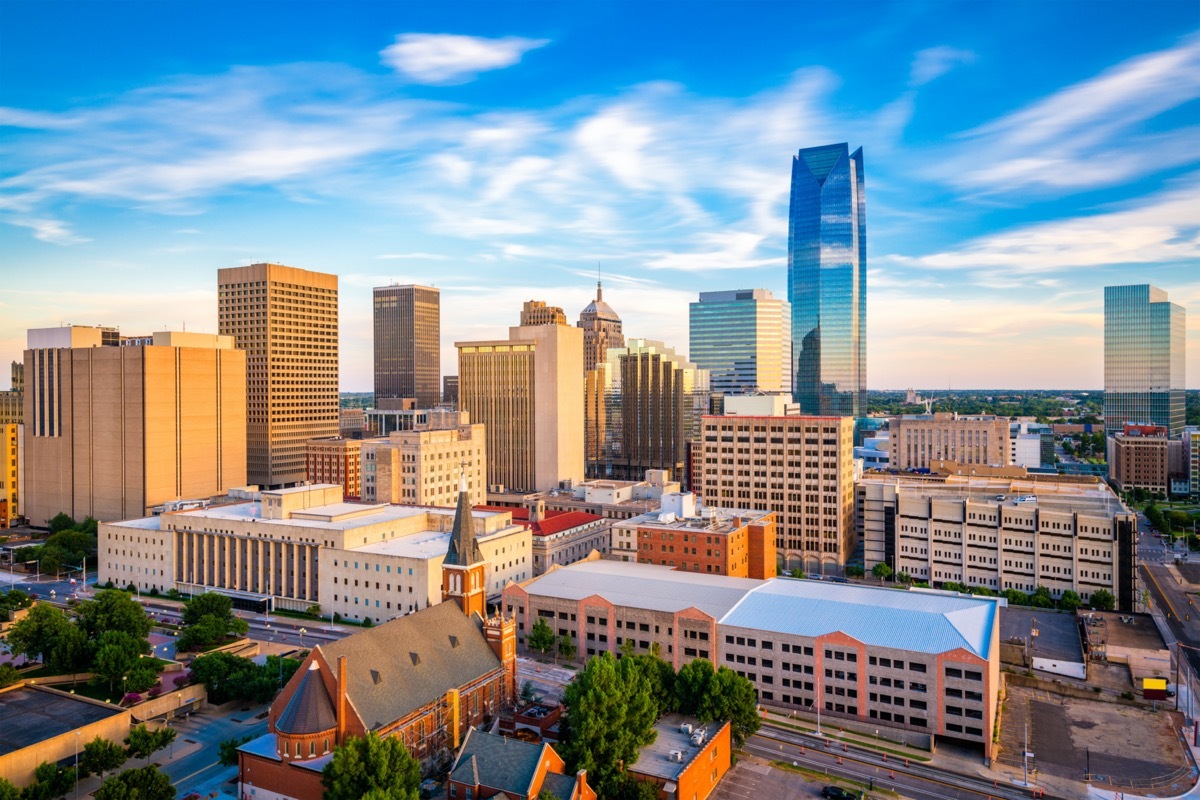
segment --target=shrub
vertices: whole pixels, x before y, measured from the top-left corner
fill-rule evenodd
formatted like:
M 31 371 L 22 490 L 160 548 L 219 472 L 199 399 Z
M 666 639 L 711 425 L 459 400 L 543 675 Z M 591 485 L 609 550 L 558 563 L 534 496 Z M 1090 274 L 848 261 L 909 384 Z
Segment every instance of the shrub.
M 148 696 L 151 698 L 155 698 L 162 694 L 164 688 L 159 684 L 152 687 L 148 690 Z
M 190 675 L 186 672 L 173 678 L 173 684 L 177 689 L 186 686 L 190 681 Z
M 131 705 L 139 703 L 142 701 L 141 695 L 134 693 L 128 693 L 122 698 L 121 705 Z

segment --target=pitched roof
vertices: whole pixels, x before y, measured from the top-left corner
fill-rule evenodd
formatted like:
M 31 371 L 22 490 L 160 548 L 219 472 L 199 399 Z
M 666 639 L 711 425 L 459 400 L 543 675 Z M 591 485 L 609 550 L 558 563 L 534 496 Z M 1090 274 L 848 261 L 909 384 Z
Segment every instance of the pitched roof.
M 467 566 L 485 561 L 477 543 L 471 506 L 467 492 L 464 478 L 464 482 L 460 489 L 451 535 L 449 547 L 443 565 Z
M 483 786 L 523 796 L 529 795 L 532 783 L 547 745 L 530 743 L 478 730 L 472 727 L 469 731 L 449 776 L 452 781 L 474 786 Z
M 578 510 L 546 510 L 539 522 L 529 522 L 530 511 L 528 507 L 509 507 L 481 505 L 475 506 L 475 510 L 482 511 L 511 512 L 513 524 L 525 526 L 536 536 L 548 536 L 598 521 L 605 517 Z
M 336 714 L 333 703 L 319 672 L 319 665 L 313 660 L 276 724 L 276 730 L 286 734 L 312 734 L 336 728 Z
M 542 793 L 549 793 L 565 800 L 574 797 L 578 780 L 577 776 L 548 772 L 545 776 L 541 789 Z
M 478 618 L 468 618 L 455 603 L 441 603 L 336 641 L 317 646 L 328 663 L 335 668 L 339 656 L 347 656 L 348 698 L 369 731 L 390 724 L 419 708 L 442 697 L 449 688 L 461 687 L 499 668 L 501 664 L 483 636 Z
M 962 648 L 984 659 L 988 658 L 993 632 L 998 624 L 999 603 L 995 599 L 967 597 L 955 594 L 883 588 L 783 578 L 765 582 L 746 594 L 739 603 L 720 619 L 719 624 L 812 637 L 839 631 L 870 645 L 934 654 Z

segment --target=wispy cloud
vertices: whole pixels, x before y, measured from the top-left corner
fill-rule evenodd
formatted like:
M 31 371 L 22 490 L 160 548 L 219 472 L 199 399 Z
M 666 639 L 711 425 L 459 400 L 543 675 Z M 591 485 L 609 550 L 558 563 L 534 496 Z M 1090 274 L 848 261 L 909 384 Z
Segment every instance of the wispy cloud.
M 375 257 L 381 260 L 447 260 L 448 256 L 442 254 L 419 252 L 411 253 L 393 253 L 381 254 Z
M 397 36 L 395 42 L 379 53 L 384 62 L 413 82 L 428 84 L 451 84 L 464 83 L 474 79 L 479 73 L 508 67 L 517 64 L 526 52 L 548 45 L 549 40 L 508 37 L 494 39 L 452 34 L 426 34 L 410 33 Z
M 956 66 L 973 63 L 977 55 L 971 51 L 944 45 L 930 48 L 919 51 L 914 58 L 910 70 L 910 86 L 922 86 L 952 70 Z
M 90 239 L 75 234 L 66 223 L 60 220 L 45 218 L 24 218 L 18 217 L 11 220 L 12 224 L 31 229 L 35 238 L 44 242 L 61 245 L 71 245 L 91 241 Z

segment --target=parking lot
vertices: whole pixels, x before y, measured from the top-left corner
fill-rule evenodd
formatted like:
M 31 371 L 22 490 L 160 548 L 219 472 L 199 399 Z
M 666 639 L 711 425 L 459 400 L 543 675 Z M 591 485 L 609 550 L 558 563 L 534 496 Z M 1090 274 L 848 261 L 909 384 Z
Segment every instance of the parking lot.
M 763 800 L 767 798 L 782 800 L 796 800 L 800 798 L 820 798 L 821 784 L 806 781 L 803 776 L 783 770 L 775 769 L 758 759 L 742 756 L 738 762 L 722 779 L 717 788 L 709 797 L 713 800 Z

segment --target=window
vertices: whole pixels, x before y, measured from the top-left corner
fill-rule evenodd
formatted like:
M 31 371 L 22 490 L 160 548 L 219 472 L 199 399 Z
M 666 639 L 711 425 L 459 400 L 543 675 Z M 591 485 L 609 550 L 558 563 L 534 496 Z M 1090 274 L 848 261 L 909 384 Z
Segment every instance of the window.
M 962 678 L 963 676 L 962 670 L 957 668 L 947 667 L 945 671 L 946 678 Z

